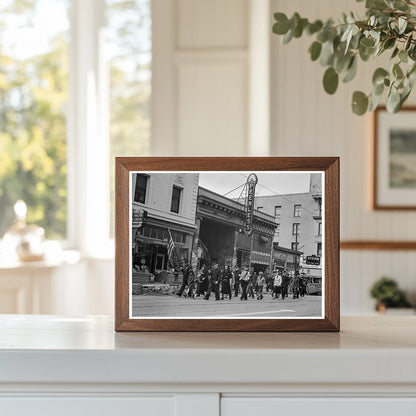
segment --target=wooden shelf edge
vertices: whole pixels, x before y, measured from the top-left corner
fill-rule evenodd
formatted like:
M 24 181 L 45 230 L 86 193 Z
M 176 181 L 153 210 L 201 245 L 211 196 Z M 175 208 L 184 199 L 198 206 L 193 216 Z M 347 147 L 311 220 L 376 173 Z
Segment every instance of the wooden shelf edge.
M 340 250 L 403 250 L 416 250 L 416 241 L 388 241 L 366 240 L 358 241 L 341 241 L 340 246 Z

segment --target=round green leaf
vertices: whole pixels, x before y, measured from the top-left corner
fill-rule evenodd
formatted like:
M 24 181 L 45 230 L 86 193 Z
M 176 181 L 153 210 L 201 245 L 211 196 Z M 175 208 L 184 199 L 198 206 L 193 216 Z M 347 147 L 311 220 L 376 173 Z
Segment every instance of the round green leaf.
M 389 75 L 388 71 L 383 68 L 377 68 L 374 73 L 372 78 L 372 82 L 374 86 L 385 83 L 384 82 L 384 79 Z
M 316 33 L 321 30 L 323 26 L 323 22 L 320 20 L 316 20 L 316 21 L 310 24 L 309 25 L 307 28 L 307 32 L 311 35 L 315 33 Z
M 314 61 L 318 59 L 320 55 L 322 47 L 321 43 L 317 41 L 314 41 L 311 45 L 309 49 L 309 51 L 311 56 L 311 60 Z
M 350 82 L 355 76 L 357 72 L 357 60 L 356 56 L 353 56 L 349 64 L 348 68 L 344 74 L 342 80 L 345 83 Z
M 354 113 L 358 115 L 362 115 L 365 114 L 368 108 L 369 104 L 369 100 L 368 98 L 363 92 L 359 91 L 355 91 L 353 94 L 352 101 L 352 109 Z
M 323 85 L 326 92 L 331 95 L 335 93 L 337 89 L 339 80 L 339 76 L 338 74 L 333 67 L 328 67 L 324 74 L 323 81 Z
M 274 14 L 274 19 L 275 17 L 276 22 L 273 26 L 273 33 L 280 34 L 278 35 L 283 35 L 287 33 L 288 32 L 290 28 L 290 24 L 289 20 L 285 14 L 280 12 Z
M 395 78 L 399 79 L 403 78 L 404 74 L 399 64 L 394 64 L 392 68 L 392 72 L 395 77 Z

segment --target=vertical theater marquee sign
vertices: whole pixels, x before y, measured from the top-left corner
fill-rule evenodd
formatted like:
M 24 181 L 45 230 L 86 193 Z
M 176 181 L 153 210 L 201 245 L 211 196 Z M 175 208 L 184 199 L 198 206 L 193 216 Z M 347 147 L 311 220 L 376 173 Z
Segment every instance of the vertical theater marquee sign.
M 247 187 L 246 213 L 246 218 L 244 230 L 246 234 L 250 236 L 253 231 L 253 216 L 255 197 L 255 190 L 258 180 L 258 178 L 256 174 L 253 173 L 248 176 L 246 185 Z

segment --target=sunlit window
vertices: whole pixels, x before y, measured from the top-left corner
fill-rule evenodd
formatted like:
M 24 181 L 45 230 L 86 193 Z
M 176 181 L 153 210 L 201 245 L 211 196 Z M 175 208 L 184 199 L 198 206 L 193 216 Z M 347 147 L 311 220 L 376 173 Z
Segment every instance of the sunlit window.
M 107 52 L 109 68 L 110 90 L 110 222 L 111 235 L 113 235 L 114 201 L 114 156 L 143 156 L 149 154 L 150 130 L 151 65 L 151 50 L 152 46 L 151 37 L 151 0 L 106 0 L 107 38 Z
M 68 81 L 69 65 L 68 61 L 70 0 L 2 0 L 0 4 L 0 238 L 14 219 L 13 206 L 17 199 L 23 199 L 28 207 L 28 221 L 44 227 L 48 238 L 65 238 L 67 221 L 67 146 L 66 121 L 68 98 Z
M 151 61 L 152 54 L 151 27 L 151 0 L 99 0 L 94 2 L 66 0 L 1 0 L 0 5 L 0 239 L 14 220 L 13 205 L 19 199 L 23 199 L 28 207 L 27 221 L 45 228 L 47 238 L 64 240 L 72 235 L 73 217 L 79 221 L 86 204 L 75 185 L 82 182 L 83 169 L 89 169 L 82 162 L 87 159 L 81 152 L 88 148 L 82 140 L 88 140 L 90 132 L 74 109 L 74 105 L 81 89 L 87 87 L 82 80 L 92 80 L 97 74 L 84 73 L 91 67 L 79 65 L 88 53 L 90 57 L 97 51 L 105 53 L 106 63 L 100 62 L 98 72 L 107 73 L 108 84 L 94 94 L 98 97 L 104 97 L 103 108 L 108 108 L 107 114 L 92 114 L 96 119 L 87 121 L 93 126 L 95 121 L 104 123 L 101 131 L 109 130 L 109 149 L 99 155 L 109 159 L 108 170 L 102 172 L 102 182 L 108 190 L 106 177 L 110 179 L 110 197 L 103 211 L 110 207 L 110 224 L 102 226 L 114 234 L 114 156 L 141 156 L 149 154 L 150 132 Z M 105 11 L 105 41 L 98 36 L 93 31 L 94 16 Z M 86 33 L 95 40 L 79 53 L 80 41 L 70 39 L 72 32 L 76 37 Z M 78 244 L 83 237 L 75 233 L 74 243 Z M 74 162 L 80 161 L 81 169 L 74 169 Z M 77 135 L 79 125 L 86 135 Z M 91 15 L 85 15 L 86 9 Z M 67 197 L 70 192 L 69 204 Z

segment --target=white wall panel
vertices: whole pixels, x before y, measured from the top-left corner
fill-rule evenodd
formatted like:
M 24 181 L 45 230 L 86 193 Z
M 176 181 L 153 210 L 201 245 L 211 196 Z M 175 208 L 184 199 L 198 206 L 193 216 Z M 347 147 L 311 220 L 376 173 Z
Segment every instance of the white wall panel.
M 246 48 L 248 41 L 248 0 L 178 0 L 178 23 L 177 27 L 178 33 L 178 48 L 180 49 L 191 48 L 189 49 L 220 48 L 230 47 L 233 48 Z
M 244 155 L 246 150 L 244 146 L 247 126 L 246 117 L 246 65 L 241 62 L 225 62 L 201 61 L 203 62 L 182 63 L 178 71 L 178 99 L 179 103 L 178 110 L 178 123 L 179 152 L 180 156 L 201 155 L 211 156 L 216 155 Z

